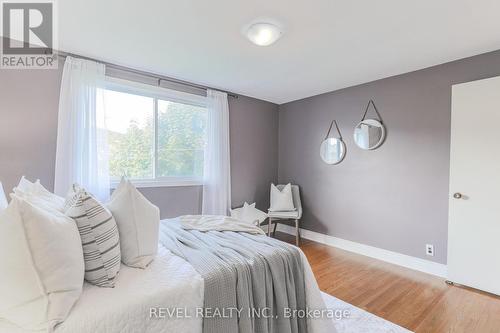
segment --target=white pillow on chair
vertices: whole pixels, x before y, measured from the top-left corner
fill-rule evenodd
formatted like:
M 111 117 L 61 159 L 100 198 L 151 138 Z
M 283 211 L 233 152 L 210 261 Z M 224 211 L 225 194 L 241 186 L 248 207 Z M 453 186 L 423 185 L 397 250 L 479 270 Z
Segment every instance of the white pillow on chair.
M 84 272 L 84 262 L 79 232 L 73 220 L 61 213 L 45 210 L 13 194 L 12 199 L 8 207 L 0 213 L 0 263 L 2 271 L 0 275 L 0 317 L 5 319 L 25 329 L 51 331 L 55 325 L 65 320 L 71 309 L 78 299 L 82 291 Z
M 291 185 L 289 182 L 281 191 L 273 184 L 271 184 L 270 197 L 270 206 L 269 211 L 293 211 L 297 208 L 294 207 L 293 200 Z
M 122 261 L 125 265 L 138 268 L 144 268 L 151 263 L 157 253 L 159 230 L 160 213 L 159 209 L 145 198 L 133 185 L 129 180 L 122 178 L 121 182 L 113 193 L 107 206 L 113 215 L 116 221 L 120 237 L 120 244 Z

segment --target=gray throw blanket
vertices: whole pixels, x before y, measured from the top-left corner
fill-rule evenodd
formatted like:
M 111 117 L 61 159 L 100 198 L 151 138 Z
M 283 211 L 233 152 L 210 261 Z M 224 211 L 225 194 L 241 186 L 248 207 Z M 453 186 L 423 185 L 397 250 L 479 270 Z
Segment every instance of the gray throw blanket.
M 204 279 L 204 305 L 205 311 L 225 313 L 225 317 L 217 316 L 203 317 L 203 333 L 307 333 L 307 320 L 293 315 L 293 310 L 306 310 L 306 301 L 303 264 L 298 249 L 291 245 L 265 236 L 233 231 L 212 231 L 184 230 L 178 219 L 162 220 L 160 227 L 160 242 L 173 253 L 187 260 Z

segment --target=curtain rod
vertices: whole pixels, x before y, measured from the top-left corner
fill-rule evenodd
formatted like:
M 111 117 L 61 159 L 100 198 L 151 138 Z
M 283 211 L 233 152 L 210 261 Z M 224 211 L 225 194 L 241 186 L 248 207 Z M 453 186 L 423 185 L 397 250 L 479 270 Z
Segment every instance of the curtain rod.
M 65 58 L 69 56 L 76 58 L 80 58 L 93 61 L 104 64 L 107 67 L 148 77 L 158 80 L 158 82 L 165 81 L 177 84 L 202 90 L 214 90 L 226 93 L 231 97 L 238 98 L 237 94 L 231 92 L 218 89 L 190 82 L 161 75 L 156 74 L 127 67 L 108 62 L 93 58 L 79 55 L 62 51 L 54 51 L 57 55 Z

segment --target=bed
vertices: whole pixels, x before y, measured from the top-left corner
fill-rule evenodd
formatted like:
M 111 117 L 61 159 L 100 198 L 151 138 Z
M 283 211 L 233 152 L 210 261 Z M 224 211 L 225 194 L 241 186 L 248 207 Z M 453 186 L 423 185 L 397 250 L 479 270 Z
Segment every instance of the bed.
M 199 272 L 182 255 L 174 254 L 177 250 L 173 250 L 170 242 L 166 240 L 167 234 L 172 235 L 171 225 L 179 225 L 177 220 L 163 220 L 162 225 L 158 255 L 148 268 L 144 270 L 132 268 L 122 265 L 119 278 L 114 288 L 102 288 L 85 283 L 82 295 L 66 320 L 55 329 L 55 333 L 85 333 L 89 332 L 100 333 L 129 332 L 163 332 L 190 333 L 207 332 L 203 317 L 194 315 L 186 309 L 198 309 L 206 306 L 206 298 L 205 280 Z M 303 269 L 305 300 L 307 307 L 311 309 L 324 309 L 325 306 L 315 279 L 306 258 L 302 252 L 297 249 Z M 307 333 L 335 332 L 330 318 L 317 319 L 307 318 Z M 0 322 L 0 332 L 10 332 L 15 333 L 26 332 L 4 322 Z M 211 232 L 218 237 L 224 233 L 220 231 Z M 263 331 L 282 332 L 278 328 Z M 262 236 L 262 240 L 269 241 L 266 236 Z M 177 316 L 170 311 L 175 308 Z M 301 333 L 303 329 L 296 330 Z M 226 331 L 231 333 L 236 331 Z

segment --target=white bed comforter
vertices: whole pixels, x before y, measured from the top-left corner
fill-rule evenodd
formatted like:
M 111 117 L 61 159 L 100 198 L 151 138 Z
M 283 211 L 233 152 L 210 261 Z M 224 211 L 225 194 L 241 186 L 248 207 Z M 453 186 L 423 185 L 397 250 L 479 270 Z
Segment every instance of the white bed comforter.
M 180 257 L 176 256 L 159 244 L 159 249 L 157 257 L 145 270 L 129 267 L 122 265 L 119 277 L 114 288 L 103 288 L 85 283 L 82 295 L 66 320 L 55 329 L 55 333 L 162 333 L 166 332 L 183 333 L 202 333 L 202 318 L 194 316 L 190 318 L 150 318 L 150 308 L 168 308 L 191 309 L 203 307 L 204 283 L 202 278 L 189 263 Z M 306 292 L 306 304 L 309 309 L 325 309 L 325 305 L 315 278 L 307 259 L 301 250 L 301 255 L 304 265 L 304 273 Z M 308 328 L 310 333 L 336 333 L 332 319 L 324 318 L 322 319 L 308 319 Z M 0 333 L 25 333 L 27 332 L 0 320 Z M 227 224 L 231 231 L 237 231 L 238 227 L 235 222 L 232 226 Z
M 200 333 L 202 329 L 202 318 L 169 318 L 159 319 L 150 318 L 150 307 L 176 308 L 194 308 L 203 306 L 204 285 L 202 277 L 187 262 L 160 246 L 158 255 L 146 270 L 122 266 L 115 288 L 102 288 L 85 283 L 82 295 L 64 323 L 56 327 L 55 333 L 122 333 L 151 332 Z M 27 332 L 5 322 L 0 322 L 0 332 L 16 333 Z

